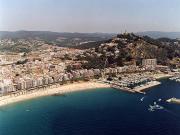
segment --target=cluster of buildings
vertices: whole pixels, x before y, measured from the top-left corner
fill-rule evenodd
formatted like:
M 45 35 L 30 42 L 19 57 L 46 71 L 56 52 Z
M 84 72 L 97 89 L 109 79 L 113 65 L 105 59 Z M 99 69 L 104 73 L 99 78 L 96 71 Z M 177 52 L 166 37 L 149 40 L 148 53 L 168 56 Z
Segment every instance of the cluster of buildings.
M 31 39 L 33 38 L 25 39 L 18 39 L 4 38 L 5 39 L 0 39 L 0 46 L 1 48 L 6 47 L 6 49 L 10 47 L 14 48 L 13 47 L 15 46 L 27 48 L 32 49 L 35 45 L 36 47 L 40 46 L 45 45 L 45 42 L 41 40 L 37 39 Z
M 66 82 L 71 82 L 81 80 L 87 80 L 95 78 L 104 77 L 111 75 L 117 75 L 123 73 L 129 73 L 150 71 L 155 70 L 159 68 L 165 69 L 167 67 L 161 67 L 157 65 L 157 59 L 142 59 L 142 66 L 136 66 L 136 64 L 127 65 L 122 67 L 118 66 L 110 67 L 112 66 L 104 66 L 104 68 L 85 68 L 86 63 L 91 62 L 88 60 L 91 56 L 95 61 L 95 58 L 100 58 L 104 53 L 106 57 L 111 56 L 115 57 L 119 56 L 118 42 L 121 41 L 121 44 L 127 44 L 126 38 L 121 37 L 113 38 L 113 41 L 109 43 L 103 44 L 98 48 L 93 48 L 89 50 L 83 50 L 67 48 L 48 45 L 43 44 L 41 41 L 32 40 L 31 42 L 26 40 L 18 40 L 18 43 L 26 44 L 27 46 L 35 44 L 37 45 L 41 45 L 41 49 L 31 51 L 28 53 L 17 53 L 9 54 L 5 53 L 0 54 L 0 95 L 7 94 L 11 92 L 16 92 L 16 91 L 36 89 L 40 87 L 43 87 L 57 83 L 62 84 Z M 12 45 L 17 44 L 11 40 L 5 41 L 1 40 L 0 44 L 6 43 Z M 129 47 L 132 45 L 129 43 Z M 100 49 L 97 51 L 94 49 Z M 100 64 L 99 62 L 95 64 Z M 137 78 L 134 79 L 137 80 Z
M 6 94 L 11 92 L 15 92 L 21 90 L 26 90 L 35 89 L 40 87 L 44 87 L 50 85 L 58 83 L 62 84 L 68 82 L 76 81 L 81 80 L 87 80 L 95 78 L 104 77 L 108 75 L 112 75 L 114 74 L 116 75 L 122 73 L 141 71 L 145 71 L 145 68 L 138 67 L 133 65 L 129 66 L 117 67 L 113 68 L 97 69 L 80 69 L 68 71 L 66 70 L 68 65 L 71 65 L 75 63 L 72 61 L 66 60 L 68 61 L 63 61 L 59 59 L 59 61 L 55 58 L 49 54 L 47 55 L 50 57 L 45 56 L 45 58 L 42 52 L 39 56 L 36 52 L 35 54 L 37 55 L 31 55 L 30 59 L 27 57 L 28 61 L 26 63 L 22 64 L 15 64 L 3 66 L 1 66 L 0 71 L 1 76 L 0 81 L 0 94 Z M 49 60 L 45 59 L 49 58 Z
M 125 87 L 134 88 L 134 87 L 142 85 L 147 83 L 148 82 L 155 80 L 150 76 L 148 75 L 150 74 L 146 74 L 142 73 L 144 74 L 137 73 L 136 74 L 132 74 L 123 76 L 121 76 L 121 78 L 118 82 L 120 86 Z
M 147 70 L 147 68 L 155 69 L 156 65 L 156 59 L 151 59 L 143 60 L 143 67 L 135 66 L 137 65 L 132 65 L 120 67 L 109 68 L 99 69 L 85 69 L 81 66 L 84 61 L 77 61 L 77 56 L 82 55 L 83 51 L 81 50 L 64 48 L 60 47 L 49 47 L 44 50 L 38 51 L 33 51 L 27 54 L 18 53 L 9 55 L 10 54 L 5 54 L 1 55 L 1 62 L 10 62 L 10 64 L 4 64 L 0 65 L 0 95 L 9 94 L 7 93 L 14 92 L 24 90 L 28 90 L 35 89 L 58 83 L 62 84 L 66 82 L 69 82 L 81 80 L 88 80 L 93 78 L 106 77 L 109 75 L 116 75 L 121 73 L 134 72 L 139 72 Z M 68 70 L 68 67 L 73 67 L 73 70 Z
M 0 95 L 20 90 L 27 90 L 56 83 L 62 83 L 66 81 L 72 81 L 75 79 L 81 78 L 90 77 L 90 78 L 99 73 L 96 69 L 92 70 L 83 69 L 79 68 L 79 70 L 67 71 L 67 67 L 71 66 L 72 65 L 78 65 L 75 63 L 80 63 L 79 61 L 75 62 L 76 55 L 80 55 L 82 52 L 81 50 L 64 48 L 58 47 L 50 46 L 45 49 L 44 49 L 24 54 L 20 53 L 12 53 L 14 54 L 5 53 L 0 55 Z
M 4 53 L 0 54 L 0 65 L 4 65 L 11 64 L 21 59 L 21 53 L 17 55 L 18 54 L 13 53 L 7 54 L 2 54 Z
M 87 80 L 91 79 L 92 78 L 98 77 L 102 74 L 101 73 L 99 69 L 92 69 L 90 70 L 84 69 L 82 70 L 78 70 L 70 72 L 64 72 L 58 74 L 46 75 L 42 75 L 44 74 L 37 76 L 29 77 L 27 76 L 21 77 L 14 79 L 4 79 L 4 82 L 1 82 L 0 85 L 0 94 L 4 94 L 16 91 L 22 90 L 26 90 L 35 89 L 37 88 L 46 86 L 58 83 L 61 84 L 72 81 Z

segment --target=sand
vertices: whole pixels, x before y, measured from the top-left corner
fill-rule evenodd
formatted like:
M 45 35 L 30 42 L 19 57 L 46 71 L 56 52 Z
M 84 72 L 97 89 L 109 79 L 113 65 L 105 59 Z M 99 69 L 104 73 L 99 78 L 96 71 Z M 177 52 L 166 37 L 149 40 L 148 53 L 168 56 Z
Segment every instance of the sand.
M 59 93 L 63 94 L 64 93 L 79 91 L 82 91 L 91 89 L 102 88 L 107 88 L 111 86 L 106 84 L 95 82 L 78 82 L 80 83 L 75 83 L 63 85 L 58 85 L 60 86 L 54 85 L 50 87 L 52 88 L 46 88 L 44 89 L 31 91 L 31 93 L 26 93 L 18 95 L 9 95 L 0 97 L 0 106 L 8 105 L 9 104 L 22 101 L 39 97 L 51 95 Z

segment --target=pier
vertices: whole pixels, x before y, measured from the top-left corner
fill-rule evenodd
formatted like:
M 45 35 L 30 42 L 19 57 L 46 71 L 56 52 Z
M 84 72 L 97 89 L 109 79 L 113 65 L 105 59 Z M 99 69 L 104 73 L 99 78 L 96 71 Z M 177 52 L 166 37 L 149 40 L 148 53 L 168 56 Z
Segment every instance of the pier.
M 144 93 L 145 95 L 145 92 L 143 92 L 145 89 L 156 86 L 162 84 L 158 81 L 152 81 L 150 82 L 149 82 L 141 86 L 138 86 L 133 89 L 134 91 L 140 93 Z
M 153 87 L 158 85 L 161 84 L 160 82 L 156 81 L 153 81 L 149 82 L 143 85 L 137 86 L 131 89 L 132 88 L 125 87 L 121 87 L 117 85 L 111 85 L 112 88 L 117 89 L 124 91 L 131 92 L 131 93 L 135 93 L 146 94 L 144 91 L 145 89 Z

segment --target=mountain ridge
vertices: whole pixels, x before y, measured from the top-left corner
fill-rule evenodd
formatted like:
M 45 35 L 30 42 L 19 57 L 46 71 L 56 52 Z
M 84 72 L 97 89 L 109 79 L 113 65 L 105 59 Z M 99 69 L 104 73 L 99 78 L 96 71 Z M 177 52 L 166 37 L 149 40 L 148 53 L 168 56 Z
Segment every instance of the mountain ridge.
M 152 38 L 158 39 L 159 38 L 168 38 L 175 39 L 180 38 L 180 32 L 170 32 L 156 31 L 146 31 L 142 32 L 137 32 L 136 34 L 140 36 L 148 36 Z

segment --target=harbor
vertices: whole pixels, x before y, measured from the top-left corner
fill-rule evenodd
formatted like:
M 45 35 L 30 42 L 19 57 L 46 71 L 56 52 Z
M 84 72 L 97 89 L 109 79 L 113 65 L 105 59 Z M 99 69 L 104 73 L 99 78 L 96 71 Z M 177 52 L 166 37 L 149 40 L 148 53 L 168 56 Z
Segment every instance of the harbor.
M 145 94 L 145 89 L 149 89 L 148 88 L 156 86 L 161 84 L 160 82 L 155 79 L 151 77 L 147 74 L 135 73 L 131 74 L 120 75 L 116 77 L 109 77 L 105 80 L 102 80 L 102 82 L 110 84 L 110 85 L 112 88 L 128 92 L 135 93 Z
M 136 86 L 133 90 L 137 92 L 141 92 L 148 88 L 156 86 L 162 84 L 158 81 L 149 81 L 151 82 L 147 82 L 146 84 L 138 86 Z

